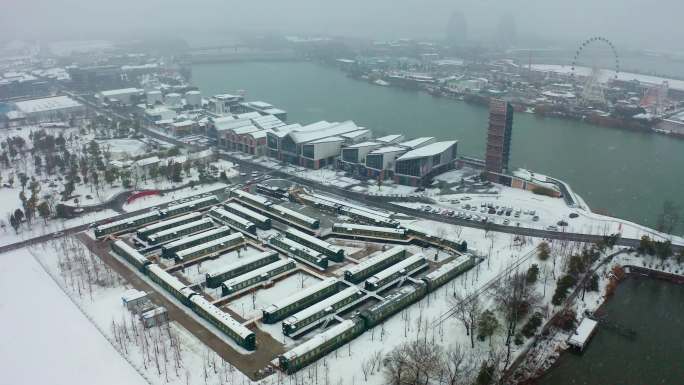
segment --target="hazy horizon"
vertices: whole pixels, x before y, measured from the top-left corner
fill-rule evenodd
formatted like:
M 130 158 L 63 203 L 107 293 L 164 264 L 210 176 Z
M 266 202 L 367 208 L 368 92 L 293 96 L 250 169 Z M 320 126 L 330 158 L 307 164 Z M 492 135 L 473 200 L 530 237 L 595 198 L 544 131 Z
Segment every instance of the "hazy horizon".
M 644 17 L 655 13 L 653 5 L 638 0 L 605 0 L 599 3 L 587 0 L 568 1 L 550 0 L 542 2 L 531 0 L 512 0 L 503 4 L 499 1 L 453 0 L 415 0 L 337 1 L 295 0 L 287 2 L 268 0 L 252 3 L 209 0 L 194 2 L 174 0 L 121 1 L 113 2 L 104 1 L 66 0 L 51 2 L 36 0 L 9 0 L 0 16 L 0 35 L 6 40 L 57 40 L 106 39 L 111 40 L 159 37 L 181 38 L 191 43 L 228 38 L 236 34 L 270 32 L 280 34 L 343 36 L 376 39 L 394 39 L 404 37 L 432 39 L 445 39 L 447 24 L 453 12 L 461 12 L 466 22 L 468 40 L 478 42 L 492 42 L 500 38 L 499 28 L 503 15 L 508 15 L 518 37 L 511 45 L 517 47 L 568 44 L 595 35 L 603 35 L 625 49 L 632 49 L 684 51 L 684 28 L 679 28 L 680 15 L 684 13 L 684 2 L 666 0 L 659 2 L 659 8 L 669 10 L 655 18 Z

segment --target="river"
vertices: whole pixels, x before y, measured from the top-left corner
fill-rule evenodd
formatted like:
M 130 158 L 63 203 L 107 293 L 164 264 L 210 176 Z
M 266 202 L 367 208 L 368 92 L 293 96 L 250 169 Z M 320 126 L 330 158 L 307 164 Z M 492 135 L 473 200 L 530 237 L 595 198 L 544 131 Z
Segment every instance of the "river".
M 684 340 L 681 335 L 684 328 L 684 286 L 645 278 L 629 278 L 619 285 L 613 297 L 604 304 L 602 310 L 609 320 L 616 321 L 636 331 L 636 336 L 632 341 L 601 325 L 582 355 L 564 352 L 554 367 L 539 381 L 539 385 L 594 385 L 617 384 L 625 385 L 658 384 L 684 384 Z
M 373 129 L 376 134 L 401 133 L 408 137 L 425 136 L 459 140 L 459 153 L 483 158 L 488 114 L 487 108 L 453 100 L 436 98 L 424 93 L 381 87 L 348 78 L 339 70 L 308 62 L 248 62 L 194 65 L 192 82 L 206 95 L 245 90 L 247 100 L 264 100 L 288 111 L 288 122 L 310 123 L 319 120 L 335 121 L 352 120 L 362 126 Z M 511 166 L 527 168 L 565 180 L 582 196 L 593 209 L 602 209 L 613 215 L 646 225 L 653 226 L 665 200 L 671 200 L 684 208 L 684 141 L 664 136 L 619 130 L 552 118 L 541 118 L 531 114 L 517 113 L 514 118 Z M 679 226 L 677 233 L 684 234 L 684 226 Z

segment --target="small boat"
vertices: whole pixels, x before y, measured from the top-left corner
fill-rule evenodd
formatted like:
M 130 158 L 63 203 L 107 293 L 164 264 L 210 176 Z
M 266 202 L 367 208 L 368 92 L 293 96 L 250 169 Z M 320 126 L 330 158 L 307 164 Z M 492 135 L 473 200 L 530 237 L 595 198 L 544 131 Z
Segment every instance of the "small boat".
M 373 82 L 373 84 L 381 86 L 389 86 L 390 84 L 390 83 L 385 81 L 381 79 L 377 79 L 377 80 Z

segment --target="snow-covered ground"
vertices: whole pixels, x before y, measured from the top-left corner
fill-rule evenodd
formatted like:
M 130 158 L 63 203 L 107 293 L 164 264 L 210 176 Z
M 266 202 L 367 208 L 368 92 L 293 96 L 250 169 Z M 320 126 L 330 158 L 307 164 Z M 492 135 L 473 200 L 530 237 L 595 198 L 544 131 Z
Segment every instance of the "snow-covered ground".
M 210 259 L 189 267 L 186 270 L 182 271 L 182 275 L 190 282 L 194 284 L 204 282 L 206 279 L 206 273 L 217 271 L 236 262 L 241 258 L 243 258 L 258 254 L 262 251 L 249 246 L 245 249 L 235 250 L 221 254 L 217 259 Z
M 98 142 L 103 149 L 108 148 L 112 156 L 112 159 L 123 159 L 144 155 L 147 151 L 147 144 L 137 139 L 110 139 L 106 140 L 99 140 Z
M 262 309 L 268 306 L 318 282 L 319 279 L 303 272 L 298 272 L 275 283 L 272 287 L 256 291 L 255 294 L 247 294 L 230 303 L 227 307 L 245 319 L 251 319 L 260 315 Z
M 131 212 L 154 206 L 171 202 L 175 200 L 199 194 L 212 192 L 225 189 L 229 185 L 219 182 L 192 187 L 188 187 L 171 192 L 161 196 L 154 195 L 137 198 L 133 202 L 124 204 L 123 209 L 128 212 Z
M 31 384 L 121 384 L 141 385 L 148 383 L 113 347 L 101 333 L 71 301 L 37 262 L 26 248 L 2 255 L 0 259 L 0 307 L 3 315 L 0 320 L 0 360 L 3 364 L 1 383 L 14 385 Z M 117 310 L 121 309 L 120 300 L 116 305 Z M 21 290 L 26 286 L 31 290 Z

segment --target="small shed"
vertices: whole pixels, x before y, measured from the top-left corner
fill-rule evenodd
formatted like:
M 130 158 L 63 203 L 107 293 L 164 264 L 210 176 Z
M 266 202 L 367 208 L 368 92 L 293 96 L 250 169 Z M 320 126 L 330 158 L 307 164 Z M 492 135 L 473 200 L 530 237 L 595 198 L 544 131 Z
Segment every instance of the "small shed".
M 128 310 L 136 312 L 141 310 L 148 306 L 149 300 L 148 293 L 136 289 L 132 289 L 125 292 L 122 296 L 122 301 L 124 305 Z
M 168 313 L 166 307 L 158 307 L 147 311 L 141 314 L 140 318 L 145 328 L 149 328 L 167 323 L 168 323 Z
M 574 333 L 568 340 L 568 344 L 582 351 L 585 347 L 595 332 L 599 322 L 586 317 L 582 319 L 582 320 Z

